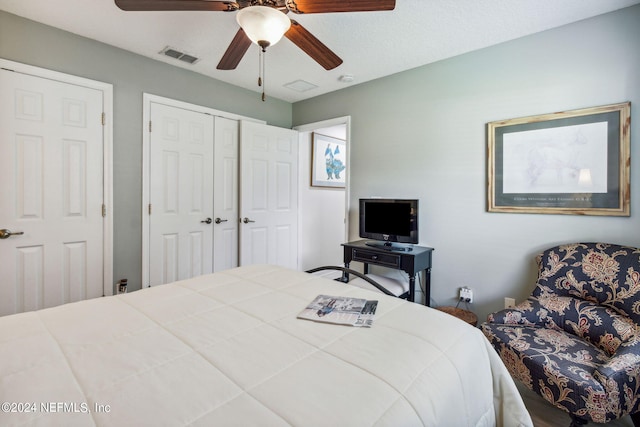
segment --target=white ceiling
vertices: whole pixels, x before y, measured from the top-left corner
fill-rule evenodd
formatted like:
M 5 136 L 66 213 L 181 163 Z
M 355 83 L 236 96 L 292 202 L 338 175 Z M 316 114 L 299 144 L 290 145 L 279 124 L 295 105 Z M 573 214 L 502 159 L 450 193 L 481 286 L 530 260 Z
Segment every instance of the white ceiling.
M 267 50 L 265 79 L 267 96 L 294 102 L 482 48 L 598 15 L 640 3 L 640 0 L 397 0 L 395 11 L 296 15 L 290 15 L 342 58 L 345 63 L 328 72 L 285 38 Z M 234 12 L 125 12 L 116 7 L 113 0 L 0 0 L 0 9 L 21 16 L 160 61 L 258 92 L 258 46 L 251 47 L 236 70 L 226 71 L 216 70 L 216 66 L 237 30 Z M 202 59 L 190 65 L 158 53 L 167 45 Z M 298 80 L 303 80 L 319 87 L 303 92 L 296 91 L 283 86 Z M 341 75 L 353 75 L 353 83 L 340 82 Z

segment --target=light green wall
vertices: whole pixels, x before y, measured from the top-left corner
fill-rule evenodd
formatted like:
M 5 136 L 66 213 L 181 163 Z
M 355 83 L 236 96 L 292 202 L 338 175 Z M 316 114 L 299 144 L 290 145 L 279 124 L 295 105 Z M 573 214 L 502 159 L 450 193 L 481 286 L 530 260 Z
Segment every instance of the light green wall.
M 452 304 L 458 286 L 467 285 L 475 290 L 474 310 L 482 317 L 488 312 L 501 307 L 504 295 L 522 299 L 532 290 L 535 275 L 534 254 L 551 244 L 579 240 L 600 240 L 640 246 L 640 174 L 632 163 L 632 216 L 628 218 L 486 213 L 486 149 L 485 126 L 489 121 L 627 101 L 637 106 L 640 101 L 640 5 L 454 58 L 294 104 L 271 99 L 263 104 L 255 93 L 8 14 L 0 11 L 0 57 L 109 83 L 114 85 L 114 279 L 126 276 L 133 287 L 139 286 L 141 257 L 141 176 L 142 92 L 146 92 L 261 119 L 278 126 L 286 127 L 351 115 L 351 207 L 356 207 L 358 198 L 373 195 L 421 198 L 421 244 L 435 247 L 432 296 L 437 305 Z M 637 108 L 632 107 L 632 160 L 640 154 L 637 141 L 639 117 Z M 357 211 L 351 210 L 351 238 L 357 238 Z
M 452 305 L 460 286 L 467 285 L 475 291 L 474 309 L 482 319 L 489 312 L 502 307 L 505 295 L 522 300 L 533 288 L 535 275 L 534 255 L 547 246 L 570 241 L 607 241 L 640 246 L 640 174 L 635 160 L 631 162 L 631 218 L 609 217 L 486 213 L 486 123 L 491 121 L 628 101 L 632 101 L 632 159 L 640 158 L 639 140 L 640 70 L 640 5 L 627 9 L 453 58 L 294 104 L 294 125 L 347 115 L 351 115 L 350 236 L 357 239 L 357 199 L 373 195 L 421 198 L 420 239 L 422 244 L 435 247 L 432 288 L 433 303 L 440 305 Z
M 114 175 L 114 280 L 128 278 L 131 289 L 140 288 L 141 272 L 141 230 L 142 161 L 142 100 L 143 92 L 149 93 L 263 120 L 270 124 L 287 128 L 291 127 L 292 104 L 274 99 L 261 102 L 259 94 L 163 63 L 0 11 L 0 57 L 6 59 L 87 78 L 112 84 L 114 91 L 113 171 Z

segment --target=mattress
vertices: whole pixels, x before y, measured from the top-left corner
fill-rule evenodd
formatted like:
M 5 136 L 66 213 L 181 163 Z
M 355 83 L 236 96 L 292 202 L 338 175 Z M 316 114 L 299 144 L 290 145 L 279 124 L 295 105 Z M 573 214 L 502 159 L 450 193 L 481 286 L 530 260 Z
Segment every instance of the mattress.
M 532 426 L 532 422 L 508 372 L 481 332 L 456 318 L 430 308 L 310 274 L 274 266 L 262 265 L 237 268 L 126 294 L 89 300 L 0 318 L 0 425 L 229 426 Z M 295 318 L 319 293 L 379 300 L 373 327 L 365 328 L 321 323 Z

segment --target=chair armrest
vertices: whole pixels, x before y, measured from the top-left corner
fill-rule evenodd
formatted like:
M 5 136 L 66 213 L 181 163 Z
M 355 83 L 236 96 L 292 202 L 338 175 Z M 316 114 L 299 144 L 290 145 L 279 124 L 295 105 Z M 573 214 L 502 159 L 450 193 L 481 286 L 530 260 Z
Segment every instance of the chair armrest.
M 637 384 L 640 378 L 640 341 L 633 341 L 620 345 L 617 351 L 606 363 L 601 365 L 596 368 L 597 374 L 608 380 L 614 379 L 617 383 L 629 383 L 633 381 Z M 603 383 L 603 378 L 598 379 Z
M 528 299 L 523 302 L 513 307 L 507 308 L 488 315 L 486 322 L 498 324 L 504 324 L 525 325 L 532 326 L 542 324 L 540 316 L 540 305 L 536 300 Z

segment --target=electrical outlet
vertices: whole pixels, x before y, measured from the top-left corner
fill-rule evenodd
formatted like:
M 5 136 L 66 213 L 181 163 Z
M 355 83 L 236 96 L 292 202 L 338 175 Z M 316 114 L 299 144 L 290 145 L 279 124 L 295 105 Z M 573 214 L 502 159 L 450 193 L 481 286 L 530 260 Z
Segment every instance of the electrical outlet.
M 505 309 L 508 308 L 514 307 L 516 305 L 515 300 L 515 298 L 505 297 L 504 300 L 504 305 Z
M 471 303 L 473 302 L 473 293 L 471 289 L 465 286 L 465 287 L 460 288 L 459 293 L 459 299 L 466 302 Z

